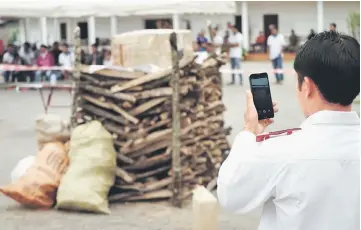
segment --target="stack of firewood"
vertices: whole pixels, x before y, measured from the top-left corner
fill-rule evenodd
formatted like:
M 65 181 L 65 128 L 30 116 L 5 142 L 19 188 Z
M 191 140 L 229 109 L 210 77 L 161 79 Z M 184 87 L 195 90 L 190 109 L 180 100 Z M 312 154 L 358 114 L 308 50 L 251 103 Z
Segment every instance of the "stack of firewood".
M 171 147 L 172 141 L 172 105 L 171 68 L 151 73 L 145 73 L 139 70 L 128 72 L 108 69 L 92 73 L 83 71 L 80 78 L 79 105 L 76 123 L 80 124 L 95 119 L 101 121 L 105 128 L 113 135 L 115 147 L 118 152 L 118 167 L 116 172 L 117 178 L 109 201 L 124 201 L 162 199 L 170 198 L 172 194 L 170 187 L 172 180 Z M 225 63 L 221 57 L 211 56 L 200 65 L 194 62 L 194 57 L 182 59 L 180 63 L 181 156 L 183 189 L 182 193 L 185 199 L 196 184 L 212 186 L 221 163 L 230 147 L 226 137 L 232 131 L 224 126 L 223 113 L 225 109 L 222 99 L 222 83 L 219 68 Z

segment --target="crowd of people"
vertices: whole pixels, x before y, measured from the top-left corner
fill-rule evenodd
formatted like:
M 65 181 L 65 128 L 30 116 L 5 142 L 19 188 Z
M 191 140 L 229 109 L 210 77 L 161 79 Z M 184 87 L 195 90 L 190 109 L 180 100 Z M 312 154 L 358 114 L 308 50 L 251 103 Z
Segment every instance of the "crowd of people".
M 265 34 L 262 30 L 256 40 L 256 42 L 249 47 L 243 47 L 243 35 L 238 30 L 236 26 L 229 23 L 228 24 L 223 38 L 220 34 L 217 27 L 213 28 L 209 27 L 211 41 L 209 41 L 205 35 L 205 31 L 204 30 L 199 33 L 196 39 L 196 43 L 194 49 L 199 52 L 213 52 L 219 55 L 223 52 L 227 53 L 229 58 L 232 71 L 232 80 L 229 84 L 234 86 L 236 74 L 238 75 L 241 86 L 243 82 L 241 67 L 241 61 L 244 55 L 244 49 L 253 51 L 254 52 L 258 50 L 262 52 L 267 52 L 271 61 L 273 69 L 275 73 L 276 84 L 282 84 L 284 80 L 283 71 L 283 53 L 288 52 L 295 53 L 301 46 L 299 37 L 293 29 L 291 31 L 288 44 L 286 43 L 283 35 L 278 32 L 278 28 L 274 25 L 270 25 L 269 30 L 270 34 L 267 38 Z M 306 40 L 312 39 L 316 34 L 312 28 Z M 328 31 L 336 31 L 336 23 L 331 23 Z
M 39 48 L 35 45 L 31 45 L 29 42 L 25 42 L 21 47 L 18 47 L 13 44 L 8 45 L 4 53 L 0 59 L 2 64 L 21 65 L 27 66 L 48 67 L 59 67 L 59 69 L 42 71 L 41 70 L 35 71 L 13 71 L 7 70 L 3 71 L 4 82 L 37 82 L 63 79 L 67 79 L 69 76 L 69 71 L 75 63 L 75 56 L 68 44 L 64 43 L 54 42 L 52 46 L 41 45 Z M 99 47 L 96 43 L 91 46 L 91 51 L 88 55 L 83 49 L 82 51 L 81 60 L 82 64 L 93 65 L 111 65 L 111 54 L 109 50 L 105 49 L 99 51 Z

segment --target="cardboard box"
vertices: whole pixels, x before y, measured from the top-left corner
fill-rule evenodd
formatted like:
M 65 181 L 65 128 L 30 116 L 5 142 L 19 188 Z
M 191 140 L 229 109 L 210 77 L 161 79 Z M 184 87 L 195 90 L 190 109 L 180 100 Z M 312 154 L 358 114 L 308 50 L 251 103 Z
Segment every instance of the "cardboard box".
M 125 67 L 132 67 L 149 64 L 153 64 L 162 68 L 167 68 L 172 66 L 171 49 L 169 41 L 170 35 L 173 31 L 177 33 L 178 45 L 178 50 L 183 50 L 184 56 L 193 55 L 192 40 L 192 36 L 190 30 L 153 29 L 155 30 L 143 30 L 128 32 L 114 36 L 112 39 L 111 46 L 112 58 L 114 65 L 119 65 Z

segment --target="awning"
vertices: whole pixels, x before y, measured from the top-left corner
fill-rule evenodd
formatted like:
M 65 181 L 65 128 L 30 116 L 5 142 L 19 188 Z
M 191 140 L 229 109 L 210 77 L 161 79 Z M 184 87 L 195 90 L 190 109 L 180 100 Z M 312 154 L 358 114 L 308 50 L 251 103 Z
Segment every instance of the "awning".
M 236 11 L 236 2 L 220 1 L 215 2 L 207 1 L 168 0 L 150 0 L 146 1 L 142 0 L 132 0 L 128 1 L 110 0 L 61 0 L 57 1 L 53 0 L 0 0 L 0 17 L 17 17 L 21 18 L 28 17 L 82 17 L 91 16 L 102 17 L 117 16 L 171 14 L 175 13 L 184 14 L 190 14 L 194 13 L 201 14 L 234 14 Z

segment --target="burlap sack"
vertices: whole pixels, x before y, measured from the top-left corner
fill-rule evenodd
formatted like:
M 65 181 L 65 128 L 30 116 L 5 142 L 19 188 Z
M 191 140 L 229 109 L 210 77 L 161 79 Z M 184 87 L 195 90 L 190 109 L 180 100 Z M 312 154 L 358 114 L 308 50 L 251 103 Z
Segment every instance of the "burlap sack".
M 46 143 L 41 151 L 37 155 L 35 161 L 31 167 L 26 171 L 25 175 L 21 176 L 18 180 L 11 184 L 0 188 L 0 192 L 4 193 L 5 195 L 26 206 L 34 208 L 50 208 L 54 205 L 56 198 L 56 193 L 61 179 L 67 167 L 69 162 L 64 144 L 59 142 L 53 142 L 49 143 Z
M 51 114 L 45 114 L 37 117 L 36 122 L 36 136 L 38 144 L 39 149 L 43 149 L 42 148 L 45 143 L 52 142 L 56 142 L 58 141 L 64 143 L 70 139 L 70 125 L 69 121 L 63 120 L 60 116 Z
M 114 147 L 113 139 L 111 135 L 102 125 L 99 121 L 94 121 L 78 126 L 73 130 L 71 137 L 70 144 L 69 158 L 71 163 L 60 184 L 57 195 L 57 208 L 61 209 L 101 213 L 110 213 L 108 205 L 108 194 L 110 189 L 113 185 L 115 180 L 116 154 Z

